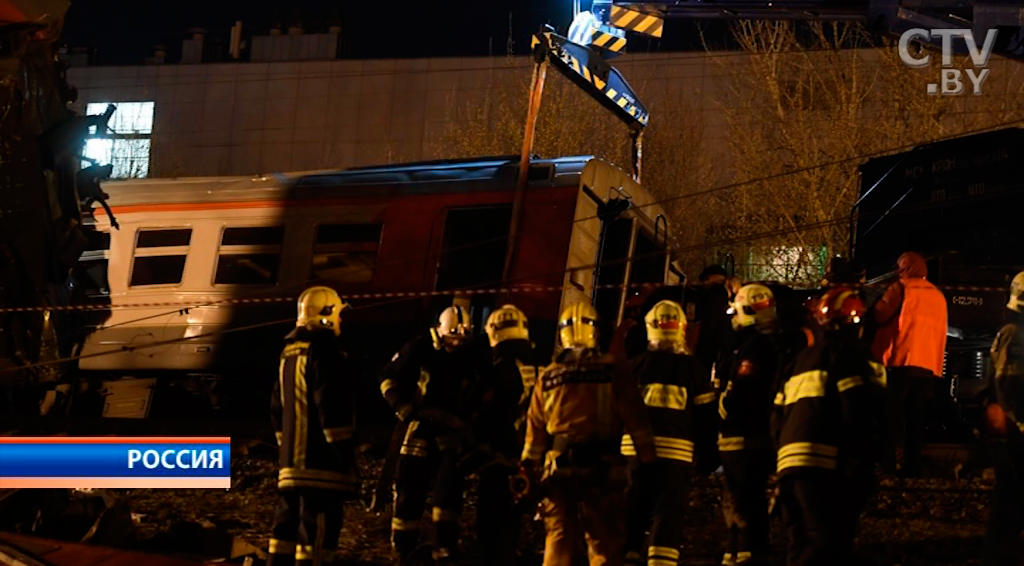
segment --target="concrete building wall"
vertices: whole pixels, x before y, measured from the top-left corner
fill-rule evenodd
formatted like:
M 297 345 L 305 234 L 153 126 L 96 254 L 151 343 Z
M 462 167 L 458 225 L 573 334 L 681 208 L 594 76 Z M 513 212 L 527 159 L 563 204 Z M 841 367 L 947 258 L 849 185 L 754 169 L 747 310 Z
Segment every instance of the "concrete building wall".
M 72 68 L 68 80 L 80 90 L 74 109 L 83 112 L 88 103 L 107 102 L 155 101 L 150 176 L 227 175 L 359 166 L 437 158 L 442 152 L 460 109 L 486 103 L 490 90 L 527 87 L 530 79 L 530 64 L 526 58 L 483 57 L 473 58 L 246 63 Z M 714 103 L 718 63 L 709 62 L 703 53 L 689 54 L 644 54 L 625 56 L 614 62 L 652 111 L 652 121 L 669 121 L 677 112 L 701 113 L 707 138 L 717 138 L 719 109 Z M 549 80 L 566 80 L 552 70 Z

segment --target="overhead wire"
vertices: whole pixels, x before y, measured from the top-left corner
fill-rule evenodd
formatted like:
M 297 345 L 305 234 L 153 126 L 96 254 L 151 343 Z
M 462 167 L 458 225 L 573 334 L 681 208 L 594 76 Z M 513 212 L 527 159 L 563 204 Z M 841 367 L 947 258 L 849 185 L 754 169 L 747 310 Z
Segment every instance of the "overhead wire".
M 865 154 L 835 160 L 782 172 L 766 176 L 718 186 L 699 191 L 658 199 L 648 203 L 631 205 L 632 209 L 641 209 L 687 199 L 695 198 L 759 183 L 770 181 L 789 176 L 855 161 L 861 161 L 897 152 L 977 134 L 1024 123 L 1024 118 L 970 131 L 938 138 L 924 144 L 909 144 Z M 382 266 L 428 258 L 456 251 L 504 241 L 508 238 L 529 235 L 529 230 L 516 233 L 438 250 L 392 260 L 375 264 L 373 269 Z M 229 298 L 215 300 L 199 303 L 184 303 L 173 310 L 107 326 L 100 328 L 106 329 L 169 315 L 193 308 L 198 308 L 233 302 L 248 296 L 258 296 L 268 294 L 265 288 L 244 292 L 242 297 L 235 295 Z M 285 289 L 298 288 L 319 282 L 329 282 L 329 279 L 320 278 L 308 280 L 300 284 L 290 285 Z M 572 220 L 571 224 L 597 219 L 597 214 Z M 279 295 L 282 289 L 278 288 L 272 292 Z M 104 310 L 102 304 L 95 310 Z M 367 266 L 359 269 L 372 269 Z
M 663 257 L 667 254 L 703 249 L 709 247 L 725 246 L 789 235 L 805 231 L 825 228 L 848 223 L 850 218 L 847 214 L 783 229 L 745 235 L 710 243 L 678 247 L 577 266 L 561 270 L 523 276 L 507 280 L 499 280 L 447 291 L 412 292 L 405 296 L 354 307 L 345 310 L 367 309 L 432 295 L 452 295 L 467 294 L 482 286 L 485 291 L 496 293 L 509 290 L 530 293 L 531 289 L 517 289 L 507 284 L 524 280 L 537 279 L 613 265 Z M 83 359 L 98 357 L 181 343 L 193 340 L 295 322 L 290 318 L 219 330 L 197 335 L 116 348 L 88 354 L 80 354 L 60 359 L 37 362 L 0 370 L 0 374 L 38 367 L 63 364 Z M 949 202 L 929 202 L 903 207 L 904 212 L 919 212 L 949 206 Z M 1008 192 L 986 195 L 990 198 L 998 198 L 1010 195 L 1024 194 L 1024 188 Z M 664 283 L 643 283 L 627 285 L 632 288 L 656 287 Z M 599 285 L 595 281 L 595 287 L 610 288 L 620 288 L 628 286 L 623 284 Z M 487 289 L 492 285 L 505 285 L 505 289 Z M 380 297 L 385 298 L 389 294 L 383 293 Z M 976 287 L 963 287 L 970 290 Z M 952 199 L 954 203 L 959 199 Z

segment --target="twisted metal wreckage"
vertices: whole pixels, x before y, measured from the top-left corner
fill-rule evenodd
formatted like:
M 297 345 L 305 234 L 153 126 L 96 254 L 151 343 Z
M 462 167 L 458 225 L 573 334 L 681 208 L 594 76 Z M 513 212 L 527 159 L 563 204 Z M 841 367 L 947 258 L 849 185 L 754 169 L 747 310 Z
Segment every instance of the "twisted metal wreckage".
M 56 45 L 69 4 L 68 0 L 0 0 L 0 304 L 6 307 L 67 305 L 72 299 L 73 285 L 69 284 L 70 273 L 87 241 L 81 229 L 81 200 L 102 200 L 99 181 L 110 176 L 110 166 L 96 164 L 80 170 L 82 146 L 91 128 L 103 133 L 114 108 L 99 116 L 80 117 L 68 108 L 77 97 L 77 90 L 66 81 L 67 66 L 59 59 Z M 59 340 L 60 347 L 43 348 L 51 327 L 57 333 L 66 332 L 70 321 L 63 313 L 50 318 L 45 312 L 7 312 L 0 316 L 0 368 L 19 367 L 47 356 L 57 356 L 68 341 Z M 41 388 L 55 381 L 54 375 L 28 369 L 0 375 L 0 420 L 38 411 Z

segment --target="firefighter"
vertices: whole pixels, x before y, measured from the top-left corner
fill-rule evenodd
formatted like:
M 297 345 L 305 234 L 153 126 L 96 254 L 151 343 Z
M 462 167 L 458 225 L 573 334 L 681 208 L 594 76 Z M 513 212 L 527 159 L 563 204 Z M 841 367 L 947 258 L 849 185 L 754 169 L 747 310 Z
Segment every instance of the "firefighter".
M 1024 475 L 1021 471 L 1024 467 L 1024 418 L 1022 414 L 1024 403 L 1024 272 L 1020 272 L 1012 280 L 1007 308 L 1007 323 L 998 333 L 991 348 L 991 357 L 994 369 L 993 387 L 997 401 L 988 407 L 988 419 L 991 430 L 998 435 L 995 453 L 996 484 L 993 493 L 989 520 L 984 545 L 984 566 L 999 566 L 1020 564 L 1022 555 L 1019 537 L 1024 527 Z
M 477 511 L 477 541 L 481 563 L 498 566 L 515 564 L 519 533 L 519 518 L 510 487 L 510 479 L 517 471 L 518 459 L 522 450 L 521 428 L 524 423 L 526 391 L 535 382 L 537 371 L 529 337 L 528 320 L 524 313 L 513 305 L 505 305 L 490 314 L 485 328 L 492 350 L 492 364 L 473 395 L 472 455 L 477 455 L 472 467 L 479 475 Z
M 886 376 L 885 368 L 874 361 L 861 339 L 866 309 L 854 288 L 835 287 L 826 292 L 815 305 L 814 316 L 819 328 L 810 344 L 799 355 L 778 388 L 773 419 L 773 433 L 777 449 L 777 470 L 780 476 L 780 494 L 788 539 L 787 566 L 843 565 L 853 563 L 853 546 L 858 518 L 867 500 L 874 477 L 874 468 L 881 454 Z
M 645 318 L 649 349 L 633 360 L 633 370 L 651 421 L 657 458 L 652 476 L 642 482 L 632 481 L 627 494 L 626 535 L 626 560 L 628 564 L 663 566 L 678 565 L 685 530 L 683 522 L 693 473 L 693 461 L 714 444 L 713 428 L 709 427 L 714 418 L 716 393 L 711 390 L 706 371 L 697 359 L 688 352 L 685 346 L 686 318 L 682 307 L 673 301 L 663 300 L 654 305 Z M 621 453 L 632 458 L 637 453 L 629 434 L 623 436 Z M 649 529 L 649 541 L 644 549 L 645 534 Z
M 543 566 L 571 565 L 576 547 L 585 536 L 591 565 L 618 565 L 623 563 L 625 493 L 627 471 L 619 451 L 624 426 L 631 437 L 640 462 L 649 465 L 656 460 L 653 436 L 639 391 L 631 382 L 629 366 L 624 356 L 624 338 L 632 322 L 623 323 L 612 339 L 612 354 L 602 354 L 597 347 L 597 312 L 588 303 L 575 303 L 563 310 L 558 324 L 560 352 L 553 363 L 543 371 L 534 388 L 528 414 L 522 465 L 524 473 L 542 482 L 545 497 L 539 506 L 547 530 Z M 643 477 L 650 467 L 643 465 L 636 476 Z
M 774 471 L 774 456 L 770 433 L 770 422 L 779 355 L 774 336 L 776 329 L 776 308 L 774 296 L 770 289 L 760 284 L 748 284 L 740 289 L 731 305 L 732 325 L 736 332 L 733 347 L 716 366 L 715 374 L 719 392 L 719 447 L 725 478 L 723 498 L 723 512 L 727 529 L 726 548 L 723 560 L 724 565 L 747 565 L 764 563 L 769 541 L 769 511 L 766 491 L 769 478 Z
M 432 554 L 436 563 L 454 562 L 457 549 L 464 478 L 458 467 L 467 397 L 476 383 L 478 363 L 471 343 L 472 323 L 465 309 L 458 305 L 445 308 L 429 335 L 414 339 L 395 355 L 382 371 L 380 390 L 401 421 L 409 421 L 398 462 L 392 523 L 392 545 L 401 562 L 407 562 L 419 543 L 419 522 L 424 512 L 428 493 L 433 492 L 432 521 L 433 525 Z
M 271 416 L 280 451 L 278 482 L 279 497 L 270 547 L 269 566 L 304 565 L 326 565 L 332 562 L 342 525 L 344 501 L 355 496 L 359 486 L 355 470 L 355 451 L 353 438 L 354 398 L 345 381 L 344 356 L 336 340 L 340 334 L 341 312 L 347 306 L 333 289 L 318 286 L 309 288 L 299 297 L 296 327 L 286 338 L 280 361 L 280 374 L 272 395 Z

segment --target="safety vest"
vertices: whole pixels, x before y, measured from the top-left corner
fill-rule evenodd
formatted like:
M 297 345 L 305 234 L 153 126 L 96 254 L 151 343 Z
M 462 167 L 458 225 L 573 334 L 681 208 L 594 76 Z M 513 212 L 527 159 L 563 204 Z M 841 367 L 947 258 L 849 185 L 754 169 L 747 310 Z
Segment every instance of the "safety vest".
M 882 363 L 887 367 L 899 367 L 912 366 L 927 369 L 937 376 L 942 376 L 948 326 L 947 302 L 944 295 L 932 284 L 923 278 L 903 279 L 904 296 L 897 323 L 879 329 L 877 338 L 884 347 L 881 356 Z

